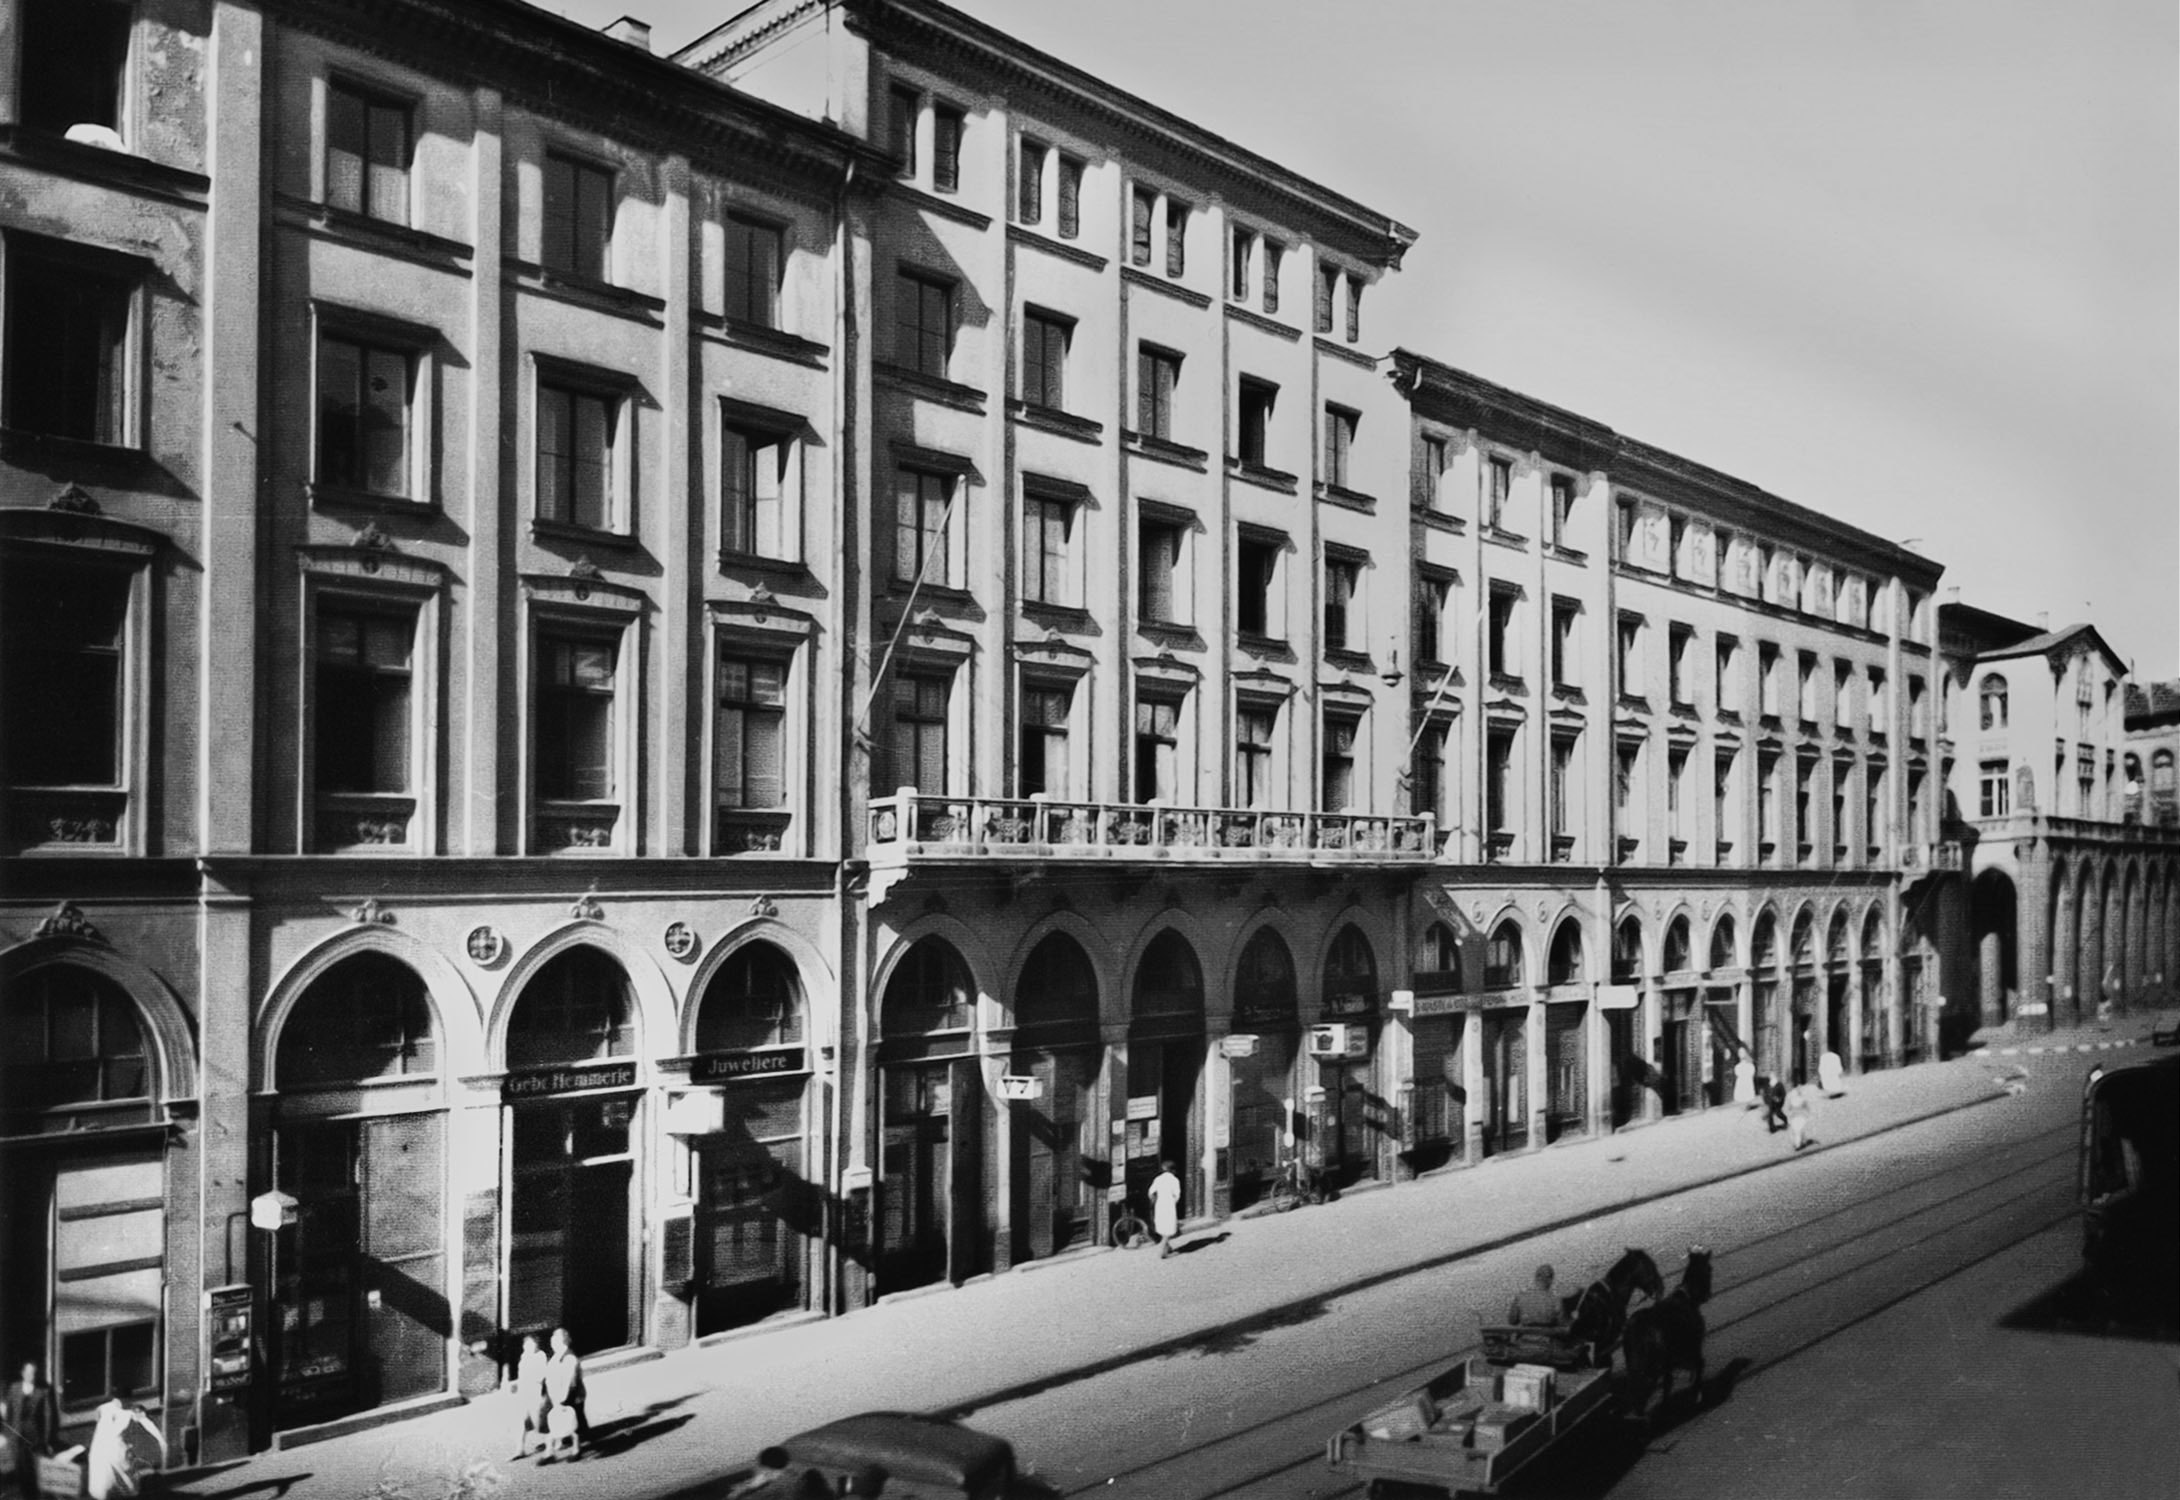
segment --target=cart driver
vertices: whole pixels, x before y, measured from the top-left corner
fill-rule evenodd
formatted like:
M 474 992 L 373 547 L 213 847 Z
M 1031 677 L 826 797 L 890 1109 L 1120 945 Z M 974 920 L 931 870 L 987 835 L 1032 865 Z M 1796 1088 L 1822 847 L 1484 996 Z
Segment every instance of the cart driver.
M 1518 1292 L 1511 1302 L 1508 1320 L 1511 1325 L 1537 1327 L 1559 1327 L 1564 1319 L 1562 1304 L 1552 1290 L 1555 1278 L 1554 1268 L 1547 1263 L 1536 1268 L 1533 1285 Z

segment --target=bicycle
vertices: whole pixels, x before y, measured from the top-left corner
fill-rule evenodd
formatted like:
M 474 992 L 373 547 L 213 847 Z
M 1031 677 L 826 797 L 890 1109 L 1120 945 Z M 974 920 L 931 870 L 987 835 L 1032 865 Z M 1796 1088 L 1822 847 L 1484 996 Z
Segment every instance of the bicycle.
M 1304 1204 L 1322 1204 L 1327 1198 L 1320 1171 L 1306 1165 L 1298 1152 L 1285 1162 L 1271 1184 L 1267 1197 L 1273 1212 L 1285 1213 Z
M 1133 1212 L 1127 1199 L 1123 1198 L 1118 1203 L 1118 1212 L 1111 1224 L 1111 1243 L 1122 1250 L 1133 1250 L 1153 1242 L 1153 1236 L 1149 1223 Z

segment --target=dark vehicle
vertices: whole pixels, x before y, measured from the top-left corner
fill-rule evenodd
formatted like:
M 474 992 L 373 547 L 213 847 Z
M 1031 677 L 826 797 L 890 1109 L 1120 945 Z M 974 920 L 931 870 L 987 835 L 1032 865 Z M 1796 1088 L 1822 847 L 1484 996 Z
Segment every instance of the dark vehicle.
M 1015 1462 L 1011 1444 L 952 1421 L 910 1413 L 877 1412 L 848 1417 L 800 1434 L 759 1454 L 759 1474 L 750 1484 L 733 1490 L 734 1497 L 882 1496 L 889 1500 L 1005 1500 L 1014 1486 Z
M 2092 1069 L 2085 1085 L 2081 1110 L 2078 1189 L 2083 1212 L 2084 1274 L 2091 1289 L 2111 1314 L 2171 1324 L 2180 1320 L 2180 1056 L 2114 1070 Z

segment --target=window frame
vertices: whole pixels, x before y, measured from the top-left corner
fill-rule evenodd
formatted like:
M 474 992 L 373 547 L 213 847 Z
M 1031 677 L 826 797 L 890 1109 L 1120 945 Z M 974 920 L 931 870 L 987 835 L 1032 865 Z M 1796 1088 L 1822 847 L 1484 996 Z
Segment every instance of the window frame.
M 18 10 L 16 25 L 16 58 L 18 66 L 17 119 L 22 127 L 62 138 L 76 125 L 103 126 L 112 130 L 132 152 L 135 148 L 137 116 L 137 8 L 132 0 L 27 0 Z M 39 88 L 23 88 L 21 79 L 40 77 L 42 70 L 33 54 L 38 41 L 40 11 L 70 13 L 72 20 L 93 13 L 95 7 L 120 29 L 118 56 L 110 58 L 111 74 L 100 82 L 110 83 L 114 96 L 110 119 L 61 120 L 37 117 Z M 65 54 L 75 37 L 64 37 L 53 45 Z
M 1025 800 L 1038 795 L 1061 801 L 1074 800 L 1084 777 L 1083 756 L 1079 755 L 1082 706 L 1081 679 L 1024 672 L 1017 682 L 1013 768 L 1014 795 Z M 1055 700 L 1065 700 L 1057 721 L 1031 718 L 1032 701 L 1048 705 Z M 1055 788 L 1049 758 L 1055 740 L 1062 748 L 1061 785 Z M 1028 775 L 1033 739 L 1037 741 L 1040 786 L 1031 787 Z
M 932 121 L 932 191 L 942 194 L 953 195 L 960 193 L 963 152 L 968 118 L 966 109 L 951 102 L 934 98 L 930 110 Z
M 594 156 L 554 145 L 543 151 L 540 170 L 539 267 L 548 275 L 580 283 L 615 286 L 614 246 L 618 215 L 620 172 Z M 602 179 L 601 224 L 584 225 L 586 178 Z M 566 173 L 566 182 L 573 195 L 564 213 L 555 213 L 556 174 Z M 556 259 L 555 219 L 567 220 L 565 262 Z M 585 227 L 596 231 L 596 246 L 585 243 Z
M 888 85 L 888 127 L 894 152 L 898 159 L 898 175 L 907 179 L 913 179 L 919 172 L 918 139 L 924 91 L 904 82 L 894 81 Z
M 416 97 L 345 73 L 330 73 L 325 80 L 324 132 L 319 153 L 319 202 L 332 211 L 401 227 L 412 227 L 416 210 Z M 374 164 L 371 152 L 374 119 L 381 111 L 399 116 L 402 135 L 398 217 L 374 211 Z M 345 95 L 363 110 L 363 152 L 358 158 L 358 201 L 353 204 L 336 201 L 334 168 L 336 117 L 339 99 Z
M 526 613 L 522 660 L 524 853 L 528 855 L 626 854 L 634 852 L 641 796 L 638 739 L 644 663 L 637 595 L 602 607 L 584 607 L 557 600 L 534 602 Z M 611 645 L 614 676 L 603 732 L 610 789 L 607 796 L 548 795 L 543 787 L 541 739 L 546 648 L 560 641 Z M 567 843 L 548 847 L 544 829 L 558 814 L 570 822 L 610 810 L 612 821 L 603 843 L 572 836 Z
M 949 381 L 956 341 L 959 282 L 904 263 L 896 266 L 894 297 L 894 357 L 896 366 L 930 378 Z M 943 315 L 942 326 L 935 331 L 926 324 L 931 297 L 938 297 Z M 936 368 L 929 368 L 933 337 L 938 338 Z M 904 348 L 913 339 L 913 348 Z
M 920 576 L 924 587 L 961 588 L 965 561 L 964 528 L 960 523 L 967 475 L 924 464 L 900 463 L 895 466 L 894 547 L 893 583 L 913 588 Z M 912 556 L 904 557 L 901 546 L 904 528 L 905 483 L 912 475 L 917 488 L 913 529 L 917 541 Z M 925 492 L 926 481 L 941 486 L 937 549 L 926 540 L 934 534 L 927 508 L 932 497 Z M 928 562 L 936 555 L 942 562 L 944 576 L 935 580 L 927 575 Z
M 956 665 L 909 661 L 894 670 L 889 699 L 887 764 L 897 788 L 913 786 L 920 795 L 950 796 L 956 779 L 953 750 L 956 739 L 955 724 L 960 670 Z M 937 725 L 939 757 L 938 762 L 942 785 L 928 788 L 902 779 L 902 724 Z M 900 692 L 904 683 L 917 683 L 916 715 L 903 718 Z M 938 684 L 943 701 L 935 713 L 924 711 L 921 687 Z M 913 739 L 919 771 L 924 757 L 927 730 L 917 730 Z
M 1352 456 L 1361 418 L 1361 412 L 1328 400 L 1323 407 L 1324 444 L 1323 449 L 1323 480 L 1329 487 L 1345 490 L 1352 488 Z
M 1139 683 L 1135 695 L 1130 730 L 1130 792 L 1136 804 L 1188 804 L 1192 762 L 1183 754 L 1189 731 L 1188 711 L 1193 696 L 1185 689 Z M 1169 789 L 1157 787 L 1157 767 L 1162 756 L 1171 768 L 1173 786 Z M 1151 786 L 1145 787 L 1145 746 L 1150 746 Z M 1170 727 L 1162 731 L 1156 717 L 1161 710 L 1171 715 Z M 1152 722 L 1146 727 L 1146 710 L 1150 711 Z
M 9 229 L 0 230 L 0 274 L 6 281 L 0 316 L 5 318 L 6 348 L 0 359 L 0 425 L 38 443 L 62 445 L 88 452 L 144 453 L 149 437 L 149 286 L 155 269 L 147 259 L 102 247 Z M 26 269 L 34 284 L 42 277 L 65 294 L 68 287 L 99 283 L 110 300 L 108 314 L 118 311 L 119 332 L 103 362 L 101 379 L 115 387 L 99 401 L 108 407 L 109 436 L 89 436 L 22 424 L 20 392 L 45 389 L 52 383 L 24 366 L 44 359 L 51 340 L 27 342 L 26 315 L 16 298 Z M 51 296 L 39 296 L 38 303 L 50 306 Z M 20 289 L 26 299 L 34 290 Z
M 1192 206 L 1182 202 L 1168 194 L 1164 196 L 1165 275 L 1170 278 L 1179 279 L 1185 276 L 1187 261 L 1187 232 L 1193 212 Z
M 1138 623 L 1175 628 L 1190 628 L 1194 622 L 1192 579 L 1191 537 L 1196 527 L 1192 516 L 1139 506 L 1137 521 L 1137 579 L 1136 601 Z M 1154 575 L 1148 544 L 1152 531 L 1172 538 L 1172 553 L 1165 570 L 1168 614 L 1152 613 L 1151 585 Z
M 1022 315 L 1022 350 L 1018 368 L 1018 397 L 1027 406 L 1055 412 L 1066 412 L 1066 379 L 1067 365 L 1077 320 L 1038 305 L 1025 305 Z M 1032 369 L 1039 375 L 1033 384 Z M 1056 342 L 1057 358 L 1052 353 Z
M 1256 231 L 1239 222 L 1230 222 L 1228 284 L 1228 300 L 1246 305 L 1254 286 L 1256 249 L 1260 238 Z
M 1358 654 L 1367 652 L 1368 631 L 1366 577 L 1371 562 L 1368 554 L 1350 548 L 1328 543 L 1323 546 L 1320 568 L 1320 625 L 1323 652 Z M 1336 582 L 1344 582 L 1345 596 L 1337 597 Z
M 1366 713 L 1360 708 L 1328 703 L 1319 708 L 1319 773 L 1316 787 L 1318 811 L 1335 813 L 1367 810 L 1369 801 L 1361 769 L 1368 764 L 1364 725 Z M 1343 794 L 1336 801 L 1334 780 L 1344 783 L 1337 789 Z
M 1284 701 L 1236 693 L 1230 771 L 1233 778 L 1232 805 L 1237 808 L 1270 809 L 1282 805 L 1279 762 Z M 1245 731 L 1259 724 L 1265 728 L 1262 738 L 1245 738 Z
M 441 592 L 435 576 L 422 574 L 406 579 L 364 576 L 326 564 L 322 558 L 306 561 L 301 614 L 298 697 L 302 754 L 299 846 L 303 852 L 347 856 L 381 854 L 408 856 L 439 853 L 437 754 Z M 325 615 L 334 610 L 369 616 L 406 618 L 410 628 L 407 787 L 397 792 L 328 787 L 321 774 L 322 662 L 321 645 Z M 359 833 L 372 833 L 365 825 L 375 819 L 380 823 L 399 812 L 407 818 L 406 836 L 398 840 L 361 837 L 344 842 L 329 836 L 329 823 L 356 818 Z
M 1236 455 L 1240 462 L 1262 469 L 1271 467 L 1269 460 L 1272 426 L 1279 393 L 1278 383 L 1253 375 L 1241 374 L 1237 376 L 1236 399 Z
M 533 534 L 559 534 L 581 537 L 631 538 L 635 535 L 636 459 L 636 387 L 628 377 L 539 355 L 534 357 L 531 383 L 528 479 Z M 604 464 L 606 518 L 598 525 L 567 517 L 545 514 L 545 455 L 543 439 L 547 393 L 603 403 L 610 420 Z M 571 404 L 569 416 L 570 445 L 579 442 L 576 410 Z M 571 464 L 581 456 L 573 453 Z
M 1151 265 L 1156 238 L 1157 207 L 1159 195 L 1155 190 L 1139 183 L 1131 187 L 1130 202 L 1129 265 L 1139 268 Z
M 1291 537 L 1244 523 L 1237 528 L 1235 552 L 1235 627 L 1237 634 L 1264 641 L 1274 642 L 1287 640 L 1286 556 L 1292 549 Z M 1261 580 L 1253 583 L 1247 579 L 1248 561 L 1253 558 L 1264 561 Z M 1255 617 L 1258 629 L 1245 623 L 1245 614 Z M 1253 600 L 1253 605 L 1245 611 L 1244 605 Z
M 436 430 L 439 334 L 434 330 L 351 307 L 315 300 L 311 303 L 309 489 L 314 504 L 327 499 L 386 508 L 439 509 Z M 397 493 L 334 480 L 325 474 L 326 411 L 325 346 L 330 338 L 371 352 L 400 354 L 407 363 L 405 490 Z
M 1026 134 L 1018 134 L 1016 138 L 1015 208 L 1016 223 L 1031 227 L 1041 226 L 1044 218 L 1044 177 L 1047 164 L 1056 153 L 1049 144 Z
M 1024 603 L 1074 611 L 1084 607 L 1083 550 L 1081 534 L 1085 499 L 1052 485 L 1039 483 L 1035 476 L 1024 475 L 1021 487 L 1021 517 L 1020 598 Z M 1060 544 L 1056 551 L 1049 546 L 1051 524 L 1058 524 Z
M 792 247 L 792 224 L 779 218 L 735 208 L 721 216 L 724 235 L 722 309 L 728 324 L 773 331 L 786 331 L 786 274 Z M 767 276 L 758 256 L 748 253 L 750 246 L 769 241 L 770 267 Z
M 1053 154 L 1057 160 L 1055 191 L 1055 230 L 1059 238 L 1066 241 L 1079 240 L 1081 233 L 1080 207 L 1082 183 L 1086 164 L 1082 159 L 1063 151 L 1055 150 Z
M 707 853 L 713 857 L 790 852 L 790 832 L 801 823 L 803 795 L 795 768 L 808 765 L 808 748 L 805 743 L 800 641 L 790 637 L 772 638 L 717 623 L 710 633 L 706 680 L 709 688 L 706 725 Z M 761 712 L 776 721 L 777 801 L 771 804 L 728 800 L 725 761 L 727 750 L 726 720 L 731 711 L 745 716 L 739 759 L 747 765 L 748 716 Z M 733 665 L 778 669 L 778 702 L 767 704 L 746 693 L 730 702 L 727 696 L 727 671 Z M 732 835 L 740 830 L 746 847 L 732 848 Z M 746 798 L 749 779 L 745 771 L 739 793 Z
M 808 494 L 808 423 L 790 414 L 751 406 L 722 396 L 719 401 L 717 483 L 715 488 L 719 554 L 722 560 L 751 559 L 798 565 L 804 561 L 803 536 Z M 764 502 L 754 483 L 745 501 L 751 512 L 745 519 L 749 530 L 739 538 L 751 545 L 736 546 L 737 532 L 733 524 L 730 479 L 734 471 L 738 443 L 753 476 L 759 472 L 760 454 L 774 448 L 781 450 L 781 475 L 776 496 L 775 541 L 773 550 L 764 549 L 759 508 Z
M 1174 410 L 1184 358 L 1180 352 L 1145 340 L 1137 340 L 1135 415 L 1138 435 L 1172 443 L 1175 417 Z

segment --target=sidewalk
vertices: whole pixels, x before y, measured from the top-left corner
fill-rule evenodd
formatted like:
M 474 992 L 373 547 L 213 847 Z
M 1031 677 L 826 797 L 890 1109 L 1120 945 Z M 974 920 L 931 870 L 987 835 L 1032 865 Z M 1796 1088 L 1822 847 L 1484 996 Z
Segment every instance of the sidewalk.
M 766 1443 L 831 1418 L 873 1408 L 968 1411 L 1283 1317 L 1337 1295 L 1656 1198 L 1795 1159 L 1782 1136 L 1767 1135 L 1757 1113 L 1728 1106 L 1614 1135 L 1442 1171 L 1416 1182 L 1352 1193 L 1334 1205 L 1200 1226 L 1182 1240 L 1217 1239 L 1206 1251 L 1162 1261 L 1147 1253 L 1090 1251 L 1039 1262 L 955 1288 L 905 1295 L 852 1315 L 769 1329 L 592 1375 L 589 1414 L 603 1441 L 601 1456 L 572 1464 L 508 1463 L 515 1428 L 501 1402 L 487 1401 L 175 1478 L 171 1492 L 202 1497 L 253 1495 L 362 1500 L 383 1480 L 434 1500 L 469 1462 L 495 1464 L 522 1495 L 588 1500 L 606 1485 L 615 1494 L 658 1493 L 743 1466 Z M 1885 1132 L 1919 1120 L 2008 1098 L 2001 1080 L 2021 1068 L 2062 1069 L 2076 1050 L 2145 1057 L 2152 1024 L 2171 1025 L 2180 1012 L 2166 1011 L 2003 1044 L 2041 1047 L 2035 1056 L 1979 1052 L 1945 1062 L 1848 1079 L 1845 1097 L 1821 1102 L 1816 1133 L 1826 1148 Z

